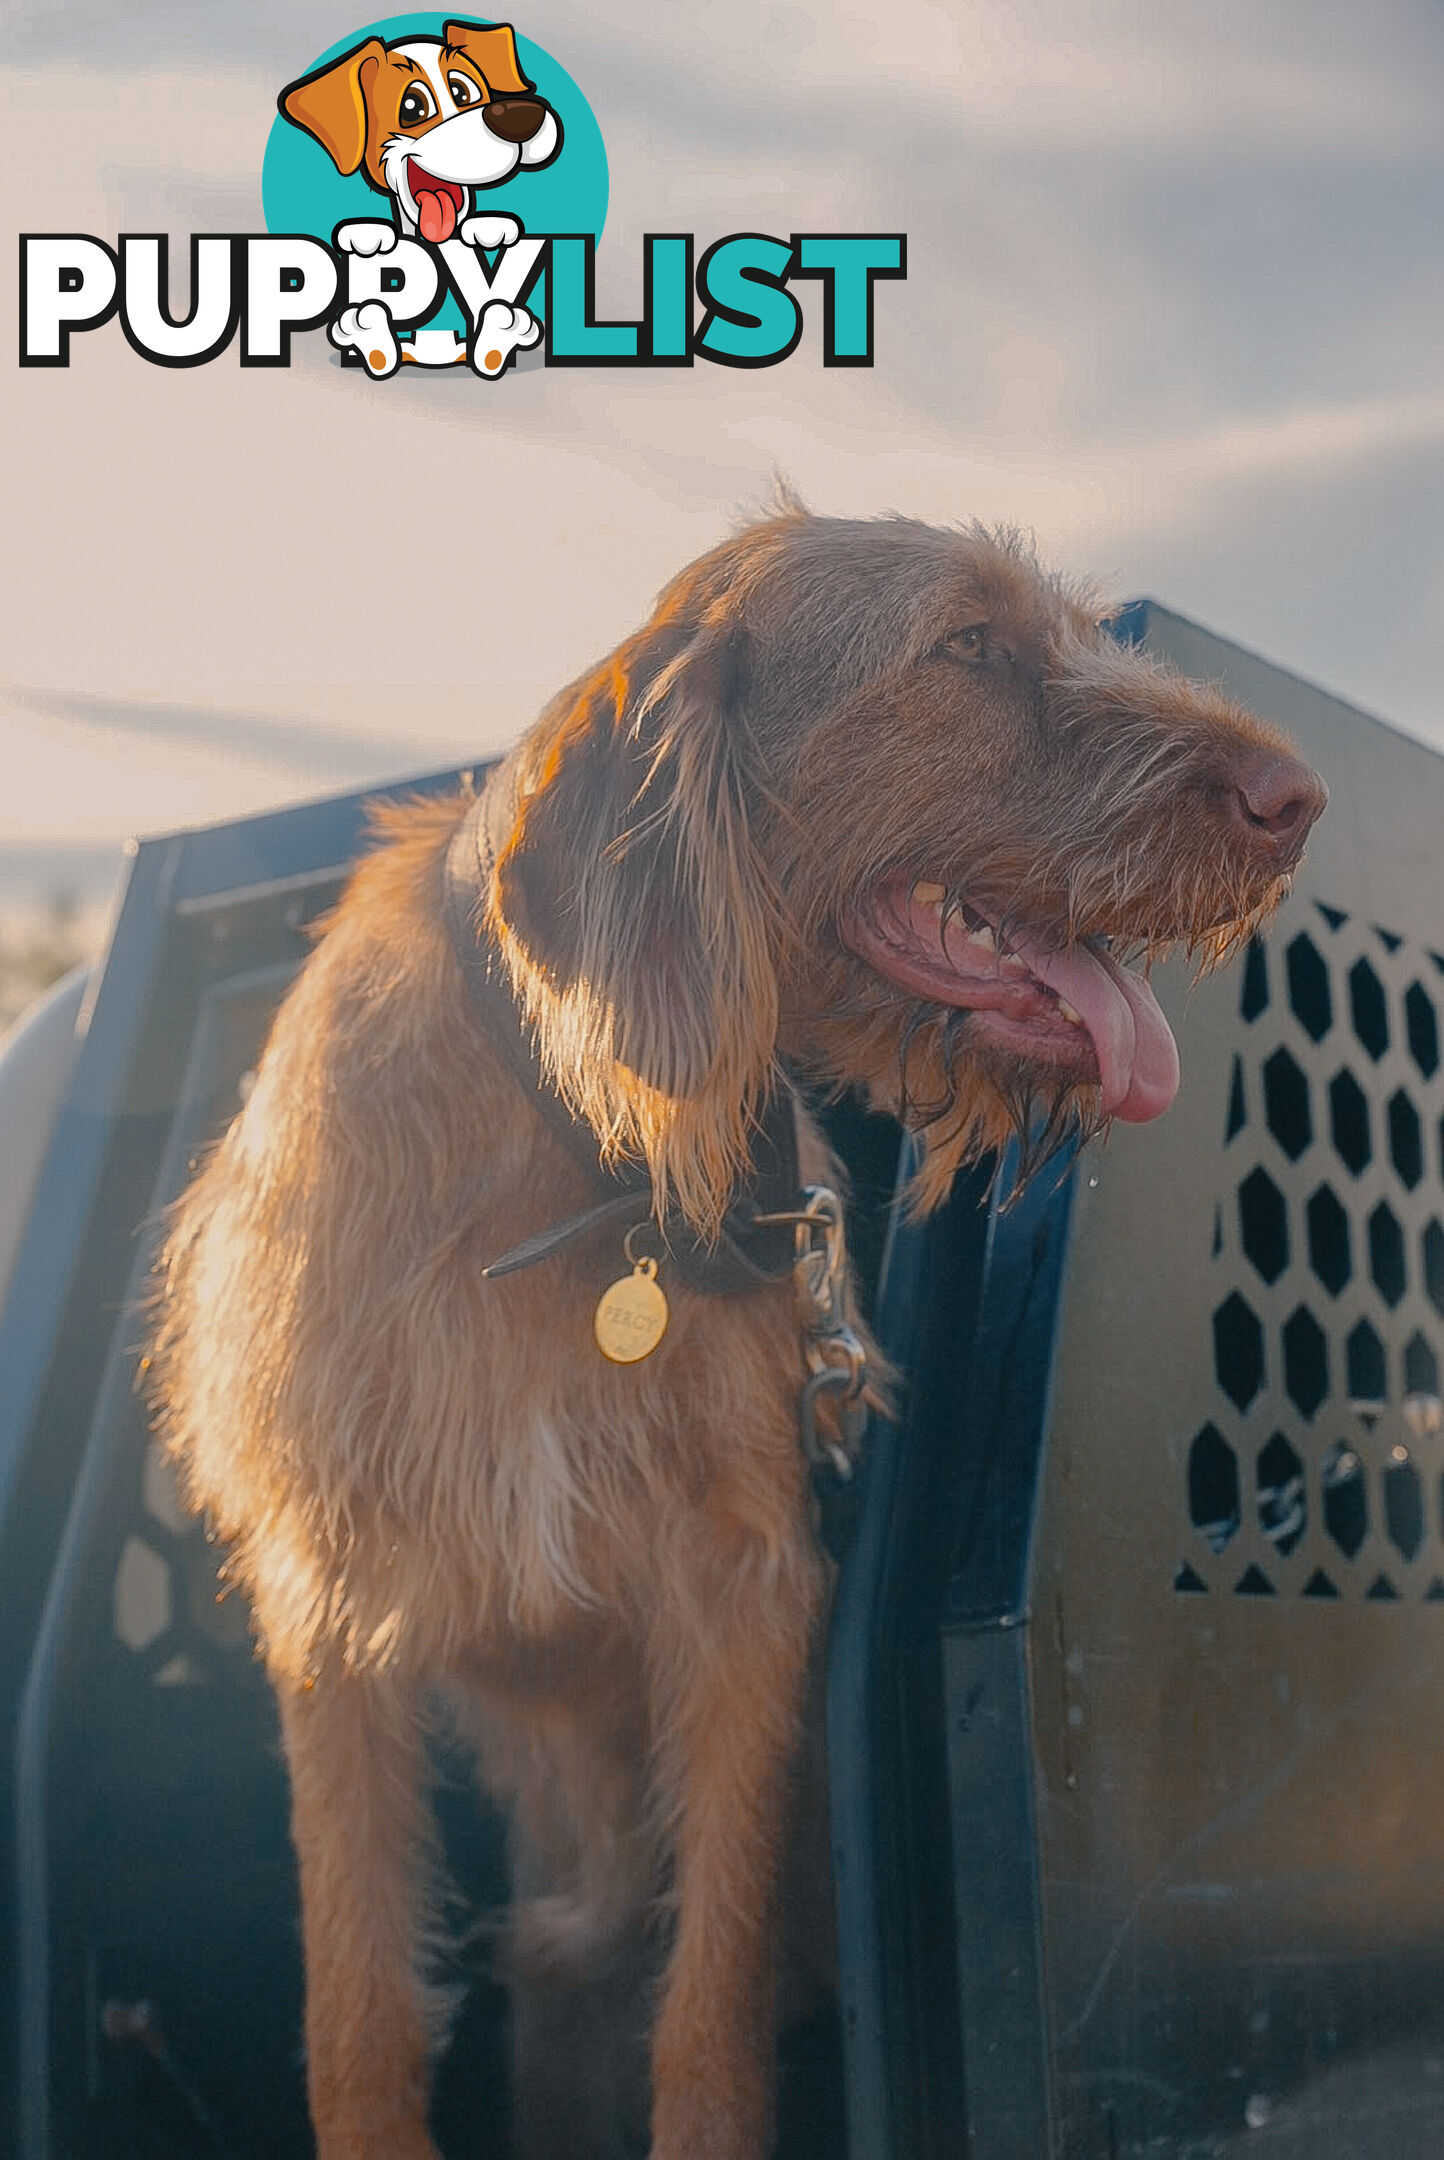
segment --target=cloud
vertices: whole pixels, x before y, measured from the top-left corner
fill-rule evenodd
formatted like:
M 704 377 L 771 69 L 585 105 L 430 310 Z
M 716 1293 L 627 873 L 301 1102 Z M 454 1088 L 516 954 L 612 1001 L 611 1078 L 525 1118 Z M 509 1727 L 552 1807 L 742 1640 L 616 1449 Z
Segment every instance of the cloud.
M 0 749 L 7 781 L 0 810 L 0 852 L 20 842 L 70 848 L 95 847 L 131 833 L 154 832 L 265 808 L 323 786 L 318 774 L 288 768 L 281 755 L 269 769 L 233 755 L 212 737 L 187 742 L 138 736 L 133 730 L 105 731 L 58 726 L 52 716 L 0 698 Z
M 1293 455 L 1280 460 L 1262 483 L 1242 464 L 1227 484 L 1159 481 L 1155 500 L 1141 499 L 1111 566 L 1128 589 L 1145 588 L 1231 638 L 1444 749 L 1444 700 L 1436 657 L 1444 648 L 1444 534 L 1436 509 L 1444 489 L 1444 462 L 1436 449 L 1427 457 L 1402 434 L 1393 444 L 1327 463 Z
M 238 806 L 237 788 L 309 788 L 328 757 L 369 779 L 367 743 L 416 767 L 493 748 L 645 612 L 656 588 L 784 470 L 821 509 L 1017 520 L 1068 568 L 1108 573 L 1422 730 L 1444 731 L 1436 680 L 1444 578 L 1430 487 L 1444 485 L 1438 379 L 1444 264 L 1432 199 L 1442 163 L 1436 109 L 1444 20 L 1422 0 L 1385 0 L 1365 17 L 1342 0 L 1168 10 L 1125 0 L 983 0 L 966 11 L 916 0 L 886 16 L 787 4 L 676 13 L 659 40 L 654 0 L 618 0 L 603 22 L 577 0 L 557 0 L 536 30 L 588 91 L 609 144 L 614 195 L 597 277 L 603 313 L 635 304 L 646 230 L 906 229 L 911 275 L 879 293 L 876 370 L 824 370 L 814 303 L 800 352 L 777 371 L 575 372 L 520 366 L 496 385 L 403 373 L 379 386 L 338 369 L 321 336 L 301 340 L 290 373 L 240 372 L 231 356 L 193 374 L 147 368 L 111 328 L 77 340 L 71 370 L 23 375 L 9 402 L 11 517 L 0 544 L 14 627 L 6 667 L 44 692 L 56 772 L 71 755 L 117 821 L 166 796 L 165 757 L 154 751 L 156 797 L 105 782 L 99 738 L 74 700 L 112 701 L 116 769 L 138 757 L 136 727 L 160 708 L 192 801 Z M 285 14 L 151 2 L 123 15 L 62 0 L 15 16 L 11 47 L 27 56 L 0 73 L 18 224 L 33 230 L 244 230 L 259 221 L 258 174 L 278 84 L 306 66 L 343 20 L 310 0 Z M 0 291 L 1 336 L 13 335 L 13 286 Z M 35 705 L 1 725 L 34 729 Z
M 980 0 L 963 10 L 936 0 L 898 0 L 885 11 L 806 5 L 799 0 L 739 0 L 724 11 L 674 11 L 660 40 L 654 0 L 612 0 L 603 23 L 583 0 L 556 0 L 529 27 L 583 83 L 604 120 L 676 111 L 696 143 L 724 141 L 752 148 L 786 116 L 791 138 L 835 143 L 838 112 L 849 108 L 856 145 L 866 154 L 869 134 L 903 142 L 900 124 L 943 116 L 951 127 L 1001 133 L 1010 141 L 1185 151 L 1225 142 L 1276 151 L 1305 144 L 1325 147 L 1338 160 L 1392 138 L 1402 150 L 1436 143 L 1438 62 L 1444 57 L 1444 29 L 1428 0 L 1389 0 L 1365 13 L 1345 0 L 1219 0 L 1205 9 L 1161 9 L 1145 0 Z M 257 65 L 274 86 L 307 66 L 343 23 L 328 0 L 303 0 L 284 14 L 185 0 L 145 0 L 119 14 L 95 0 L 50 0 L 14 9 L 5 52 L 14 63 L 134 67 L 134 55 Z
M 324 774 L 332 782 L 351 777 L 364 780 L 383 767 L 399 769 L 426 750 L 425 744 L 397 735 L 381 735 L 337 721 L 321 724 L 215 704 L 172 704 L 61 689 L 0 684 L 0 709 L 123 739 L 219 749 L 227 758 L 300 774 Z

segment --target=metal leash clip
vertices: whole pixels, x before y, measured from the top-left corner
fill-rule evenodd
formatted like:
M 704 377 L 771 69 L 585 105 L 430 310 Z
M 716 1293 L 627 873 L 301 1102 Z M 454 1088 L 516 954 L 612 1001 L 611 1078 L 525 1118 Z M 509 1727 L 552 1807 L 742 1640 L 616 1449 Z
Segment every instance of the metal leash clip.
M 867 1376 L 866 1349 L 844 1314 L 846 1248 L 842 1206 L 836 1192 L 824 1186 L 805 1187 L 803 1209 L 757 1216 L 758 1225 L 794 1225 L 796 1248 L 796 1274 L 808 1312 L 804 1348 L 808 1371 L 799 1402 L 799 1430 L 804 1457 L 813 1468 L 828 1466 L 842 1483 L 853 1474 L 852 1451 L 860 1444 L 868 1415 L 863 1397 Z M 826 1438 L 818 1429 L 817 1404 L 824 1394 L 838 1394 L 839 1440 Z

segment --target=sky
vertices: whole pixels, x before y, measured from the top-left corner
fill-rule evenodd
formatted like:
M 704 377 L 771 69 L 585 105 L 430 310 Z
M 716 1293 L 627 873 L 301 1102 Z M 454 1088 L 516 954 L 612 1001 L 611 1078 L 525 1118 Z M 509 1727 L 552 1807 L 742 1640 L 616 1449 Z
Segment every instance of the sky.
M 385 384 L 340 371 L 320 332 L 298 340 L 290 370 L 159 369 L 130 352 L 115 324 L 74 340 L 69 370 L 16 370 L 0 413 L 10 509 L 0 531 L 6 623 L 0 686 L 0 898 L 39 878 L 99 876 L 125 838 L 476 758 L 512 740 L 548 695 L 643 618 L 660 583 L 764 500 L 777 473 L 823 512 L 1009 522 L 1033 529 L 1045 560 L 1163 603 L 1444 748 L 1444 126 L 1444 8 L 1428 0 L 948 0 L 895 0 L 884 10 L 732 0 L 727 7 L 531 0 L 512 19 L 571 72 L 596 112 L 611 162 L 611 204 L 597 271 L 599 312 L 625 315 L 640 295 L 641 236 L 650 228 L 696 232 L 906 231 L 908 280 L 878 287 L 875 367 L 824 370 L 815 304 L 799 352 L 776 369 L 520 370 L 493 384 L 411 370 Z M 279 89 L 366 18 L 320 0 L 250 5 L 10 0 L 0 34 L 0 102 L 17 232 L 261 231 L 259 168 Z M 16 353 L 14 276 L 0 295 L 7 351 Z

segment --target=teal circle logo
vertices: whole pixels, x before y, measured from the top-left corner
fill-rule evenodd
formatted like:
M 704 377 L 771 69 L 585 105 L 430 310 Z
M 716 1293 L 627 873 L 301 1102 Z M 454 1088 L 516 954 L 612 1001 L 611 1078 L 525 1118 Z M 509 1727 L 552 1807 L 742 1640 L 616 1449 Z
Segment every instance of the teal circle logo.
M 522 162 L 506 179 L 475 191 L 474 209 L 481 214 L 504 213 L 518 220 L 528 234 L 589 233 L 599 242 L 608 204 L 609 180 L 605 149 L 595 117 L 573 78 L 539 45 L 518 32 L 514 41 L 521 69 L 561 124 L 561 149 L 551 162 L 529 172 Z M 357 220 L 383 220 L 392 214 L 390 199 L 368 183 L 363 170 L 343 174 L 322 142 L 278 112 L 269 136 L 262 169 L 263 213 L 270 233 L 305 233 L 329 244 L 337 224 Z M 441 39 L 459 20 L 452 14 L 408 12 L 363 25 L 319 54 L 305 75 L 311 77 L 374 37 L 390 47 L 407 38 Z M 497 26 L 467 22 L 466 26 L 483 32 Z

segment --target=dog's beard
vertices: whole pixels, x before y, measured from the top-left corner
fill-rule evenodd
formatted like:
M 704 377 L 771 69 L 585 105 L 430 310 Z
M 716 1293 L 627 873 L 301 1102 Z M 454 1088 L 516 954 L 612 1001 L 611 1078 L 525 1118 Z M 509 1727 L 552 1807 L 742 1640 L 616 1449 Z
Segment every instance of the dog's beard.
M 1041 1065 L 984 1037 L 969 1009 L 902 997 L 873 973 L 839 962 L 821 1002 L 791 1033 L 795 1062 L 824 1089 L 838 1093 L 860 1084 L 872 1108 L 897 1118 L 921 1145 L 909 1204 L 923 1214 L 944 1202 L 957 1172 L 991 1154 L 1015 1193 L 1069 1143 L 1082 1144 L 1107 1127 L 1100 1086 L 1064 1069 Z
M 899 1028 L 896 1061 L 896 1114 L 907 1129 L 923 1141 L 928 1161 L 927 1183 L 950 1180 L 957 1170 L 991 1150 L 1001 1161 L 1006 1148 L 1014 1194 L 1068 1143 L 1082 1144 L 1108 1126 L 1098 1088 L 980 1042 L 972 1014 L 965 1008 L 942 1008 L 921 1001 L 910 1009 Z

